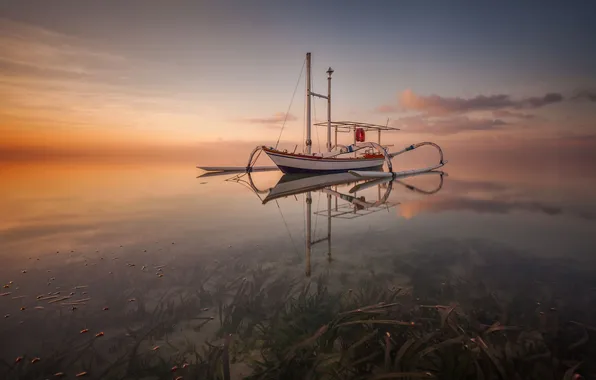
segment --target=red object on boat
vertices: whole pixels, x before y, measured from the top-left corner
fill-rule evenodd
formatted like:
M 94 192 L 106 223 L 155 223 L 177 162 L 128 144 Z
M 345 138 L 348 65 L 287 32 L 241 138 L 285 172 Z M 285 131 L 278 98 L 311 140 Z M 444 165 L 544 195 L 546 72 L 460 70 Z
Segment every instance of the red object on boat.
M 356 134 L 356 141 L 359 142 L 364 142 L 365 140 L 365 132 L 363 128 L 357 128 L 355 132 Z

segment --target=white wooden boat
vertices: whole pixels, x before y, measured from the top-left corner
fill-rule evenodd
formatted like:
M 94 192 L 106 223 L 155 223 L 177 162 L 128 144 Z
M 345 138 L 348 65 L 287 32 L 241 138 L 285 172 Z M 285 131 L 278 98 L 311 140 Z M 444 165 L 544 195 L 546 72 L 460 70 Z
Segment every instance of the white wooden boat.
M 384 155 L 376 155 L 364 156 L 356 158 L 342 157 L 334 157 L 326 158 L 321 156 L 286 153 L 278 151 L 274 149 L 263 147 L 262 149 L 283 173 L 317 173 L 324 174 L 346 172 L 350 170 L 382 170 L 385 160 Z

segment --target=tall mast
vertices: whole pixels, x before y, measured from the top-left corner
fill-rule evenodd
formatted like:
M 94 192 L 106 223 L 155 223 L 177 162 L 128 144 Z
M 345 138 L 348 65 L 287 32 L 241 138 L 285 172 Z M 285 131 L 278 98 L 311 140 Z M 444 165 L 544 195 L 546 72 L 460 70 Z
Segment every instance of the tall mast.
M 327 194 L 327 214 L 328 222 L 327 231 L 328 251 L 328 260 L 330 261 L 332 260 L 331 245 L 331 198 L 331 194 Z
M 312 246 L 311 233 L 312 229 L 311 225 L 312 199 L 311 193 L 310 191 L 306 193 L 306 243 L 305 274 L 309 278 L 311 274 L 311 262 L 310 264 Z
M 334 71 L 330 66 L 327 72 L 328 76 L 328 85 L 327 108 L 327 152 L 331 152 L 332 148 L 331 141 L 331 76 Z
M 309 51 L 306 55 L 306 114 L 307 112 L 306 121 L 306 154 L 311 154 L 311 147 L 312 143 L 311 136 L 311 54 Z

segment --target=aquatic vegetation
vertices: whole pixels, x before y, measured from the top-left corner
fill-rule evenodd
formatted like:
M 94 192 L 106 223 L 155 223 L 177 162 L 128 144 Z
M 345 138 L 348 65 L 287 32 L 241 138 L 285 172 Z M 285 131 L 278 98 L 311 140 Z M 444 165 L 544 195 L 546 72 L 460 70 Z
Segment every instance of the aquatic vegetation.
M 331 271 L 307 278 L 259 263 L 259 259 L 236 256 L 205 260 L 205 264 L 176 269 L 171 265 L 160 264 L 158 270 L 176 274 L 161 279 L 140 281 L 138 276 L 154 277 L 151 273 L 124 264 L 125 269 L 137 272 L 110 275 L 109 286 L 115 291 L 109 301 L 93 292 L 95 284 L 83 285 L 93 296 L 61 296 L 58 290 L 40 294 L 29 305 L 42 302 L 46 308 L 37 312 L 22 312 L 39 323 L 30 327 L 32 333 L 43 330 L 46 339 L 40 349 L 5 358 L 0 361 L 0 377 L 4 379 L 30 379 L 84 376 L 91 379 L 173 378 L 238 379 L 240 372 L 247 379 L 407 379 L 430 378 L 459 379 L 564 379 L 580 373 L 587 377 L 595 375 L 596 369 L 590 358 L 596 357 L 594 301 L 595 292 L 579 292 L 576 283 L 563 280 L 571 275 L 585 285 L 594 280 L 579 268 L 572 273 L 551 262 L 525 263 L 523 255 L 507 254 L 496 255 L 488 247 L 480 253 L 456 248 L 440 251 L 415 251 L 410 255 L 386 258 L 387 267 L 394 275 L 366 269 L 357 274 Z M 393 281 L 396 275 L 405 275 L 410 281 L 397 286 Z M 64 308 L 61 303 L 85 306 L 75 312 Z M 532 273 L 527 267 L 540 267 Z

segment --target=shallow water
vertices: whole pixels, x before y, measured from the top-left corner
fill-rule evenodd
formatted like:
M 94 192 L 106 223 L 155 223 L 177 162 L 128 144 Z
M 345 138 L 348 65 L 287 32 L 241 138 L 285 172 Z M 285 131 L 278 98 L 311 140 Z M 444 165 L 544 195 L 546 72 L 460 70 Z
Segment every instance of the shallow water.
M 560 177 L 533 175 L 504 176 L 496 172 L 471 173 L 457 166 L 445 166 L 445 174 L 435 173 L 377 185 L 355 193 L 349 191 L 359 183 L 330 178 L 319 187 L 276 172 L 255 173 L 232 181 L 234 175 L 196 178 L 201 172 L 191 166 L 95 166 L 58 164 L 45 167 L 24 165 L 2 166 L 3 185 L 0 201 L 3 217 L 0 223 L 0 281 L 4 286 L 0 300 L 0 342 L 0 359 L 12 364 L 18 356 L 47 358 L 61 345 L 85 344 L 87 338 L 103 331 L 97 350 L 108 358 L 118 353 L 128 329 L 148 324 L 161 300 L 173 294 L 196 291 L 209 269 L 228 281 L 233 281 L 249 268 L 261 267 L 273 274 L 305 279 L 329 274 L 331 289 L 341 291 L 351 280 L 374 272 L 396 286 L 406 285 L 410 277 L 396 272 L 395 259 L 429 251 L 437 255 L 476 252 L 491 256 L 496 262 L 512 253 L 524 258 L 524 267 L 507 267 L 512 276 L 517 268 L 522 274 L 546 260 L 571 268 L 594 268 L 594 248 L 596 241 L 596 197 L 593 190 L 594 179 L 580 175 Z M 196 316 L 218 318 L 214 308 L 190 303 L 187 310 L 176 309 L 175 330 L 171 331 L 171 341 L 205 341 L 218 330 L 218 320 L 212 320 L 199 331 L 196 327 Z M 315 243 L 309 256 L 306 244 L 308 189 L 312 200 L 312 242 L 327 238 L 329 224 L 332 238 Z M 282 191 L 285 185 L 291 195 L 263 203 L 271 188 Z M 142 344 L 149 346 L 165 344 L 157 337 Z M 96 364 L 69 364 L 81 370 Z M 169 304 L 183 307 L 186 301 L 181 298 Z M 250 179 L 259 191 L 249 188 Z

